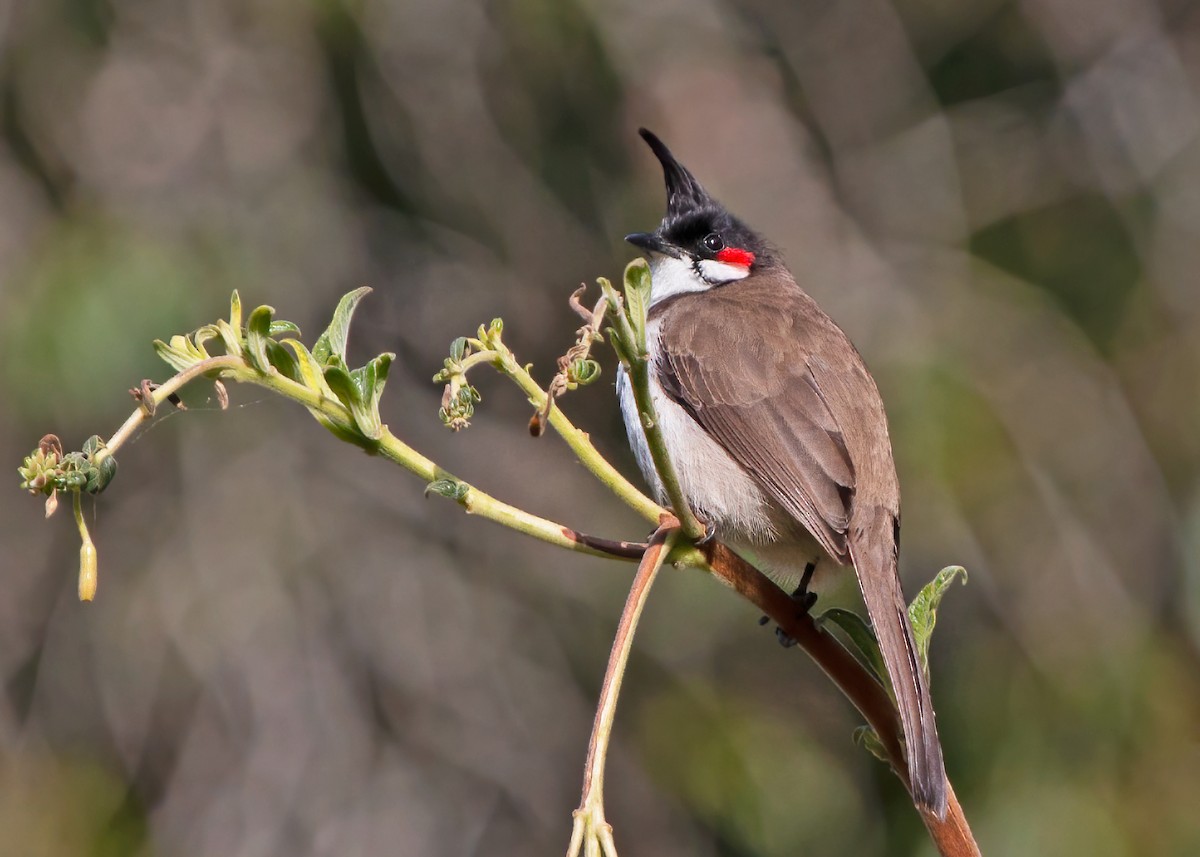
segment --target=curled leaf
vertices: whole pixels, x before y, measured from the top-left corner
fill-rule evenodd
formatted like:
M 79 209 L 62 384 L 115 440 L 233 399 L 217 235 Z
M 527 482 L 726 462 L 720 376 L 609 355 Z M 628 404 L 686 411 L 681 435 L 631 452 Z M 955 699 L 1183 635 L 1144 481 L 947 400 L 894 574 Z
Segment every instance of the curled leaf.
M 949 566 L 938 572 L 934 579 L 924 586 L 913 600 L 908 609 L 918 653 L 923 668 L 928 676 L 928 654 L 930 642 L 937 618 L 937 611 L 942 599 L 955 579 L 961 575 L 964 586 L 967 581 L 967 572 L 962 566 Z
M 580 386 L 584 386 L 593 382 L 601 376 L 601 365 L 595 360 L 589 358 L 573 360 L 567 371 L 567 378 L 569 383 Z
M 263 305 L 256 308 L 250 315 L 246 328 L 246 355 L 251 365 L 260 372 L 267 374 L 270 370 L 270 362 L 267 354 L 266 343 L 270 336 L 271 321 L 275 310 L 271 307 Z

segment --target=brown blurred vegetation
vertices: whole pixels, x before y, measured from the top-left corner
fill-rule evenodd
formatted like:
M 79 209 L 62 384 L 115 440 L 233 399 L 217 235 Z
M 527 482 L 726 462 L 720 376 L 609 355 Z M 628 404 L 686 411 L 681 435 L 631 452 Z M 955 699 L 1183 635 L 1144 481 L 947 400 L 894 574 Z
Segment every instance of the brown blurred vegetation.
M 433 375 L 451 339 L 500 314 L 513 347 L 547 378 L 575 328 L 565 298 L 580 281 L 617 273 L 632 254 L 620 236 L 655 224 L 663 205 L 659 175 L 633 129 L 655 128 L 720 198 L 782 246 L 796 275 L 853 336 L 878 376 L 890 411 L 905 500 L 903 566 L 909 592 L 947 563 L 967 565 L 972 581 L 949 595 L 933 645 L 934 691 L 951 774 L 986 855 L 1197 855 L 1200 841 L 1200 8 L 1183 0 L 826 0 L 635 4 L 567 0 L 33 1 L 0 3 L 0 449 L 11 466 L 49 430 L 71 446 L 114 429 L 132 406 L 124 391 L 144 377 L 165 377 L 149 341 L 217 318 L 233 288 L 317 333 L 342 291 L 372 285 L 351 350 L 399 352 L 383 411 L 394 432 L 488 491 L 601 535 L 639 538 L 646 527 L 589 481 L 559 443 L 526 436 L 527 406 L 498 379 L 480 379 L 485 400 L 472 430 L 452 437 L 439 426 Z M 0 491 L 0 855 L 554 854 L 565 846 L 599 679 L 630 567 L 562 555 L 421 496 L 421 484 L 332 439 L 299 409 L 238 388 L 226 414 L 202 391 L 123 452 L 120 476 L 91 512 L 101 560 L 98 601 L 75 601 L 76 539 L 66 514 L 44 523 L 40 501 Z M 608 810 L 624 855 L 931 854 L 897 782 L 849 740 L 855 716 L 804 658 L 778 647 L 747 606 L 698 574 L 665 574 L 652 597 L 618 717 Z M 612 396 L 611 357 L 604 380 L 565 403 L 608 453 L 631 470 Z

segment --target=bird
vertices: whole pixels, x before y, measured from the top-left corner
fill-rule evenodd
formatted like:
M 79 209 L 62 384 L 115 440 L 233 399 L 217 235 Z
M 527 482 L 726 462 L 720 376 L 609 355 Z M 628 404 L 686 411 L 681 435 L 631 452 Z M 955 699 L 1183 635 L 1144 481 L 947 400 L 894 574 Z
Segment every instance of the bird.
M 775 248 L 715 199 L 655 134 L 643 128 L 638 131 L 662 166 L 667 192 L 667 211 L 655 231 L 629 234 L 625 240 L 646 253 L 652 278 L 646 328 L 651 398 L 667 452 L 688 505 L 714 535 L 785 588 L 800 584 L 797 594 L 807 610 L 816 593 L 853 572 L 878 641 L 900 716 L 913 798 L 917 804 L 944 819 L 947 799 L 946 773 L 927 678 L 919 658 L 898 573 L 900 493 L 883 401 L 871 373 L 851 340 L 798 283 Z M 628 374 L 622 370 L 617 377 L 618 396 L 629 440 L 641 471 L 662 504 L 668 501 L 650 455 Z

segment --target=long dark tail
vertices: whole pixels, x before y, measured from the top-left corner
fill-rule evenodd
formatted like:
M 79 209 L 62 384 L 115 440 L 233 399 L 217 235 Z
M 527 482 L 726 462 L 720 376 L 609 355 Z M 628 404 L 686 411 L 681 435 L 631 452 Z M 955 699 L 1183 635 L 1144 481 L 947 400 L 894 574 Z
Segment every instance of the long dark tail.
M 906 747 L 909 776 L 915 801 L 941 818 L 946 816 L 947 788 L 943 757 L 927 680 L 919 660 L 897 571 L 898 541 L 898 520 L 888 509 L 876 508 L 855 510 L 850 533 L 850 551 L 866 606 L 879 643 L 886 668 L 897 701 Z

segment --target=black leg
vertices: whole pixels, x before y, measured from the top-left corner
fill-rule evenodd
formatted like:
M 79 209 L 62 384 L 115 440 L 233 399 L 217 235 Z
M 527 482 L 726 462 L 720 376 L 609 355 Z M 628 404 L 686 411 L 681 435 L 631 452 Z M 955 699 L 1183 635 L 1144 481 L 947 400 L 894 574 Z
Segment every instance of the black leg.
M 817 599 L 816 593 L 810 592 L 809 589 L 816 567 L 815 563 L 809 562 L 806 566 L 800 582 L 796 589 L 792 594 L 792 598 L 801 604 L 805 612 L 809 612 L 815 604 Z
M 816 563 L 808 562 L 806 566 L 800 582 L 791 597 L 799 606 L 802 613 L 809 613 L 817 600 L 817 595 L 808 589 L 816 568 Z M 776 638 L 783 647 L 788 648 L 796 646 L 796 641 L 792 638 L 781 628 L 776 627 Z M 759 624 L 765 624 L 761 619 Z

